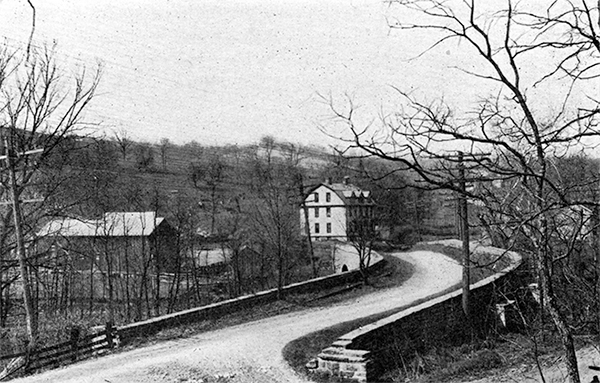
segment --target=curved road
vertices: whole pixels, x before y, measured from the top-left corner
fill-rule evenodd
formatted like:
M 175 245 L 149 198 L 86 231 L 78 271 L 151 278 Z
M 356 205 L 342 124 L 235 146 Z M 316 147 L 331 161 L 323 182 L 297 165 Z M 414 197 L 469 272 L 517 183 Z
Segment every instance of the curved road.
M 401 286 L 380 291 L 328 307 L 314 308 L 264 319 L 214 331 L 205 332 L 188 338 L 164 342 L 83 362 L 60 369 L 21 379 L 13 382 L 79 382 L 102 383 L 161 382 L 197 382 L 210 383 L 238 382 L 242 383 L 267 382 L 279 383 L 288 382 L 307 382 L 304 378 L 296 374 L 283 359 L 282 350 L 287 343 L 311 332 L 326 328 L 338 323 L 371 315 L 402 306 L 443 290 L 459 282 L 461 278 L 461 268 L 456 262 L 443 255 L 430 252 L 419 251 L 407 253 L 397 253 L 393 255 L 414 264 L 415 273 Z

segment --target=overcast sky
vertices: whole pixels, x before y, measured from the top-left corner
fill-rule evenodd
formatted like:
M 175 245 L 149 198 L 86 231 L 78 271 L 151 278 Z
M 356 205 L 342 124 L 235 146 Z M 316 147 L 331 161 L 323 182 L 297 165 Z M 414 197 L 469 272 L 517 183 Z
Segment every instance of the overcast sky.
M 360 105 L 364 116 L 376 117 L 379 110 L 391 110 L 394 99 L 390 85 L 456 100 L 473 94 L 473 90 L 444 67 L 443 62 L 455 53 L 449 49 L 437 55 L 411 61 L 426 44 L 389 30 L 386 20 L 392 11 L 380 0 L 202 0 L 93 0 L 36 0 L 37 14 L 35 37 L 36 44 L 57 42 L 60 55 L 80 65 L 93 66 L 98 59 L 104 63 L 104 73 L 98 94 L 85 119 L 97 123 L 110 134 L 114 130 L 127 130 L 133 138 L 153 142 L 166 138 L 178 143 L 194 140 L 206 144 L 247 143 L 257 141 L 262 135 L 272 135 L 281 140 L 311 144 L 326 144 L 331 142 L 317 127 L 321 124 L 327 125 L 331 113 L 316 94 L 333 95 L 337 99 L 346 92 Z M 12 46 L 27 41 L 31 28 L 31 11 L 25 0 L 0 0 L 0 34 Z

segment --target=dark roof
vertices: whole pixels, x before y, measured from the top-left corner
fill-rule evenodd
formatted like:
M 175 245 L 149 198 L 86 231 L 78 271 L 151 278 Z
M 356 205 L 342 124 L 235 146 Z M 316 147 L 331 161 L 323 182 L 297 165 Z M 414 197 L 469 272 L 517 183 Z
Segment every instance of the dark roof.
M 347 183 L 321 183 L 310 190 L 309 194 L 313 192 L 320 187 L 323 186 L 328 188 L 338 195 L 346 204 L 350 204 L 354 203 L 356 199 L 364 198 L 367 202 L 371 202 L 371 192 L 361 189 L 355 185 Z

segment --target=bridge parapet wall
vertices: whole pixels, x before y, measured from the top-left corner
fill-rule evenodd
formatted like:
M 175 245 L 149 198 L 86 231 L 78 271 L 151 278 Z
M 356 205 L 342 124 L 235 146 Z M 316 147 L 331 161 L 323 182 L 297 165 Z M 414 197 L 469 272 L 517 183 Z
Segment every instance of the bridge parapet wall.
M 517 253 L 507 253 L 513 261 L 509 267 L 477 283 L 471 285 L 471 300 L 472 326 L 469 326 L 462 309 L 462 290 L 457 290 L 400 312 L 355 330 L 340 337 L 329 347 L 325 349 L 318 355 L 316 371 L 338 376 L 345 381 L 365 382 L 375 379 L 385 371 L 405 364 L 404 361 L 412 358 L 416 352 L 421 352 L 436 344 L 461 342 L 472 337 L 471 327 L 478 334 L 484 334 L 498 325 L 498 315 L 496 314 L 497 292 L 510 282 L 513 271 L 520 266 L 522 259 Z
M 225 315 L 253 307 L 257 305 L 273 302 L 279 299 L 278 289 L 271 289 L 253 294 L 247 295 L 208 305 L 181 311 L 125 325 L 117 328 L 121 342 L 126 343 L 130 342 L 137 338 L 149 336 L 162 330 L 205 320 L 216 320 Z M 346 272 L 330 275 L 288 285 L 282 288 L 283 295 L 310 293 L 355 283 L 363 279 L 360 270 L 351 270 Z M 368 273 L 380 271 L 385 265 L 385 260 L 377 253 L 373 252 L 372 262 L 368 269 Z M 347 256 L 351 256 L 350 251 L 346 250 Z M 348 249 L 351 245 L 343 245 Z

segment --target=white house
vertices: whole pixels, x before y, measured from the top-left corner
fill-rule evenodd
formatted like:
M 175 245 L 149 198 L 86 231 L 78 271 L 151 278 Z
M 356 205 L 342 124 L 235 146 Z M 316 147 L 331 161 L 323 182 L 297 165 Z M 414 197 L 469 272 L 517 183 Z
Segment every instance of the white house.
M 372 221 L 374 217 L 374 204 L 369 191 L 362 190 L 356 186 L 349 183 L 347 176 L 342 183 L 331 183 L 327 181 L 311 189 L 305 198 L 303 207 L 300 211 L 300 220 L 303 234 L 306 235 L 306 223 L 308 222 L 311 237 L 315 239 L 332 239 L 347 240 L 356 232 L 359 222 Z

